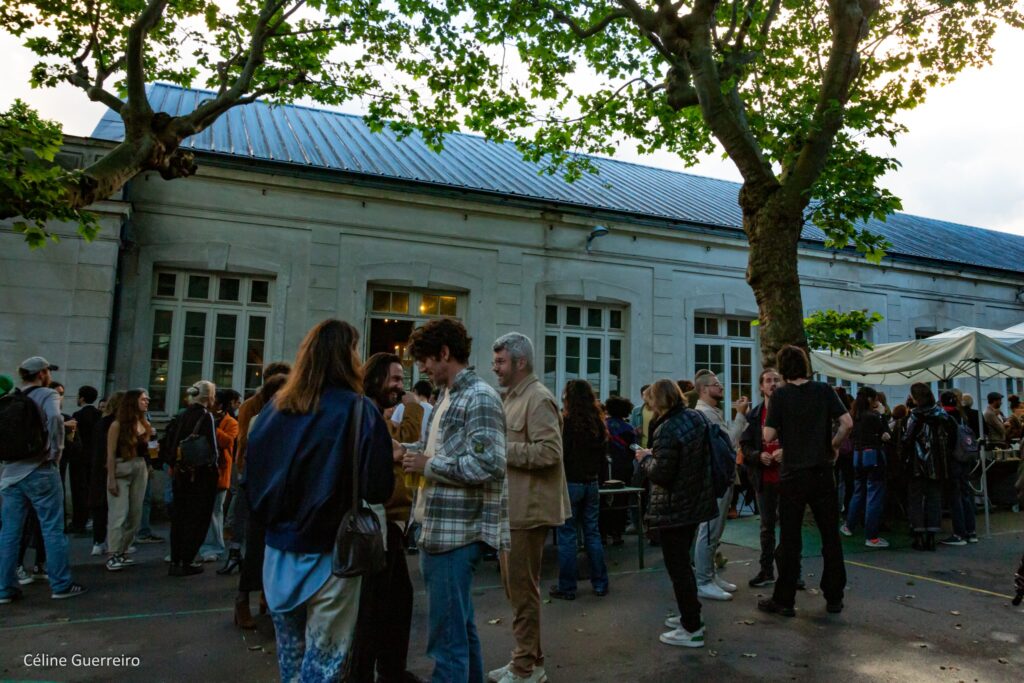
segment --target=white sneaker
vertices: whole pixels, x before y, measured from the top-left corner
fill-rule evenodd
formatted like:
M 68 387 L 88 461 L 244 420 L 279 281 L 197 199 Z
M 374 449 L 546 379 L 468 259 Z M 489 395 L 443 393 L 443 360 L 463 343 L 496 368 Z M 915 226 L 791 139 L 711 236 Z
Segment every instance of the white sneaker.
M 668 628 L 672 629 L 676 629 L 681 628 L 681 616 L 675 616 L 674 617 L 670 617 L 665 620 L 664 625 Z
M 704 599 L 720 601 L 729 601 L 733 599 L 733 595 L 713 583 L 698 585 L 698 597 Z
M 28 585 L 34 582 L 34 577 L 25 570 L 23 566 L 18 566 L 16 570 L 17 578 L 19 585 Z
M 731 593 L 737 590 L 737 586 L 727 581 L 716 574 L 713 580 L 714 584 L 723 590 Z
M 111 555 L 106 562 L 106 567 L 108 571 L 120 571 L 129 564 L 124 561 L 124 556 L 120 555 Z
M 170 563 L 171 561 L 171 556 L 172 555 L 168 554 L 164 557 L 164 562 L 166 563 Z
M 535 667 L 530 677 L 524 678 L 516 675 L 510 668 L 510 663 L 498 669 L 489 672 L 487 678 L 492 683 L 516 683 L 520 682 L 533 683 L 544 683 L 548 680 L 544 668 L 540 666 Z
M 107 543 L 102 543 L 100 544 L 94 544 L 91 553 L 92 556 L 101 556 L 107 554 Z
M 705 642 L 705 630 L 703 626 L 698 631 L 691 633 L 680 627 L 672 631 L 667 632 L 660 635 L 659 640 L 663 643 L 675 646 L 694 648 L 699 648 L 704 647 Z
M 879 537 L 874 539 L 867 539 L 865 542 L 865 546 L 871 548 L 876 548 L 881 549 L 889 547 L 889 542 L 884 539 Z
M 218 562 L 222 559 L 220 555 L 216 553 L 207 553 L 201 557 L 201 562 Z
M 854 534 L 846 523 L 844 523 L 840 526 L 839 531 L 843 536 L 850 537 Z

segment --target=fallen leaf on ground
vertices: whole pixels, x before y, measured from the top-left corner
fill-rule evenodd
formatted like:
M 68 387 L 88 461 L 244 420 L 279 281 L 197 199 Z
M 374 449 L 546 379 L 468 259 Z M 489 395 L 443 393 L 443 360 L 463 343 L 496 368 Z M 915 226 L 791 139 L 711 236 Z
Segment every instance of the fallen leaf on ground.
M 755 621 L 747 619 L 746 620 L 736 621 L 735 623 L 739 625 L 754 625 Z
M 713 650 L 709 650 L 709 656 L 713 657 L 717 657 L 717 651 Z
M 544 599 L 543 602 L 545 604 L 551 604 L 552 600 L 550 599 Z
M 741 655 L 745 658 L 756 658 L 758 654 L 754 653 L 744 653 Z
M 492 625 L 496 625 L 501 623 L 502 619 L 500 618 L 496 618 L 494 619 L 488 620 L 488 624 Z
M 577 628 L 574 630 L 578 633 L 583 633 L 583 629 L 581 628 Z
M 961 614 L 961 612 L 956 610 L 952 610 L 951 609 L 950 614 L 956 616 L 960 616 Z
M 262 651 L 264 646 L 260 645 L 252 645 L 254 646 L 249 646 L 248 649 L 250 651 Z
M 1008 662 L 1009 661 L 1005 658 L 998 658 L 998 662 L 1002 664 L 1007 664 Z

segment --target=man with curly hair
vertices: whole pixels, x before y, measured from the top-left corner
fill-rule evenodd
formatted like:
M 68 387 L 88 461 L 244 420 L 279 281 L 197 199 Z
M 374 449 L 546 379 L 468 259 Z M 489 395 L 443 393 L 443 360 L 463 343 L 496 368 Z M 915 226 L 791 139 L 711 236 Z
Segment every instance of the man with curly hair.
M 482 651 L 476 627 L 471 592 L 472 577 L 486 550 L 507 551 L 510 543 L 506 473 L 505 416 L 500 396 L 469 367 L 471 340 L 464 327 L 457 319 L 435 319 L 412 333 L 407 350 L 434 385 L 442 388 L 442 395 L 434 411 L 426 440 L 403 445 L 404 471 L 421 475 L 414 517 L 423 526 L 419 543 L 421 566 L 428 597 L 429 632 L 427 653 L 435 660 L 434 681 L 480 681 L 484 677 Z

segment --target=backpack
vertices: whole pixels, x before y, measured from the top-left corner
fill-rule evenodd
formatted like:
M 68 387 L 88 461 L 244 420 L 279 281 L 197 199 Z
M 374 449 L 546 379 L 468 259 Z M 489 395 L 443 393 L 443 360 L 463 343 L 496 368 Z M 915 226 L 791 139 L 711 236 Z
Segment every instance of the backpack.
M 736 469 L 735 454 L 730 438 L 719 426 L 706 418 L 701 412 L 696 410 L 705 424 L 710 453 L 712 486 L 715 499 L 721 498 L 734 483 Z
M 953 459 L 960 463 L 969 464 L 976 462 L 979 456 L 979 443 L 972 430 L 965 424 L 957 424 L 957 437 L 953 448 L 952 455 Z
M 32 391 L 41 387 L 32 387 L 25 391 L 17 389 L 0 398 L 0 461 L 7 462 L 21 461 L 39 456 L 46 452 L 48 444 L 48 435 L 43 414 L 39 407 L 29 396 Z

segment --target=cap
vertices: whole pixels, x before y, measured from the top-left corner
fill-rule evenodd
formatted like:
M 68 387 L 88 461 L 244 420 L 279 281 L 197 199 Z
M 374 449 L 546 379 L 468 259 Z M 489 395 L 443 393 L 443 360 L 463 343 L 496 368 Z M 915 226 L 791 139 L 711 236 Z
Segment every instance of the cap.
M 58 366 L 50 364 L 45 358 L 38 356 L 34 356 L 23 361 L 19 367 L 20 369 L 30 373 L 34 373 L 48 369 L 52 371 L 59 370 Z
M 1003 398 L 1003 395 L 998 392 L 991 392 L 987 394 L 987 402 L 992 404 L 992 402 Z
M 13 389 L 14 385 L 14 381 L 10 376 L 6 375 L 0 374 L 0 396 L 4 396 Z

